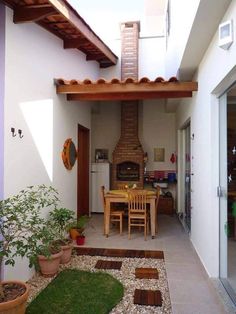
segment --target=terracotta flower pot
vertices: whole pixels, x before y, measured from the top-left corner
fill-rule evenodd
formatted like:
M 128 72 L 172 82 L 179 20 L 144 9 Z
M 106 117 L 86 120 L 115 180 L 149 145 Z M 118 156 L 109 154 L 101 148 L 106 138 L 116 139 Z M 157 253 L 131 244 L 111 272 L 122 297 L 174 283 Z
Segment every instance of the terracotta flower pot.
M 61 247 L 63 252 L 61 258 L 60 257 L 60 262 L 61 264 L 65 264 L 69 262 L 71 259 L 72 251 L 73 247 L 72 244 L 67 244 L 69 245 L 62 245 Z
M 50 277 L 54 276 L 58 271 L 61 257 L 63 253 L 61 250 L 59 253 L 53 254 L 48 258 L 43 255 L 38 255 L 38 260 L 40 268 L 42 275 L 44 275 Z
M 80 234 L 78 230 L 78 229 L 73 228 L 71 229 L 70 230 L 70 236 L 72 240 L 76 240 L 76 239 Z
M 76 239 L 77 246 L 78 245 L 84 245 L 85 241 L 85 236 L 78 236 Z
M 0 313 L 3 314 L 24 314 L 26 309 L 26 305 L 29 293 L 29 289 L 27 285 L 23 282 L 19 281 L 3 281 L 2 284 L 4 285 L 5 283 L 9 284 L 10 283 L 15 283 L 25 287 L 26 290 L 25 290 L 24 294 L 20 296 L 13 300 L 5 302 L 0 303 Z

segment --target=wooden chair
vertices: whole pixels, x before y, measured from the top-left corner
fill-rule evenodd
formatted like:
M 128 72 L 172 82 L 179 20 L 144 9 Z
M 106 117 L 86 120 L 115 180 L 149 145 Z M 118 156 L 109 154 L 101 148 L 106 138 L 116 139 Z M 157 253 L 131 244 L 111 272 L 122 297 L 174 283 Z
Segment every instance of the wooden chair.
M 155 209 L 155 214 L 156 222 L 155 231 L 157 234 L 157 221 L 158 221 L 157 217 L 158 209 L 158 205 L 160 197 L 161 190 L 160 186 L 157 185 L 156 190 L 156 194 Z
M 120 234 L 122 234 L 123 228 L 123 217 L 124 211 L 120 210 L 117 210 L 111 209 L 110 214 L 110 222 L 113 223 L 119 222 Z M 102 201 L 104 209 L 104 214 L 105 212 L 106 203 L 105 194 L 105 187 L 103 186 L 101 186 L 101 193 Z M 104 235 L 105 233 L 105 225 L 104 227 Z
M 128 193 L 128 236 L 130 240 L 130 237 L 131 227 L 135 226 L 138 227 L 144 227 L 144 236 L 146 241 L 148 224 L 147 203 L 147 191 L 145 190 L 130 190 Z

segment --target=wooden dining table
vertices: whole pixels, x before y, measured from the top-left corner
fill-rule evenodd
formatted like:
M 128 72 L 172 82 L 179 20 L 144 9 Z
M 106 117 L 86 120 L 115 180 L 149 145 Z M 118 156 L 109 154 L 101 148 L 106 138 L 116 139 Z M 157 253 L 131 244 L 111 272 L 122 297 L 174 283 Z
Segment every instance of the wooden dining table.
M 109 235 L 110 227 L 110 217 L 111 203 L 128 203 L 128 192 L 124 190 L 109 190 L 105 195 L 106 204 L 105 208 L 104 217 L 104 232 L 106 237 L 110 236 Z M 151 228 L 151 232 L 152 240 L 155 236 L 156 230 L 156 221 L 157 217 L 155 203 L 156 197 L 156 193 L 153 191 L 149 191 L 148 189 L 147 196 L 147 203 L 150 204 L 150 214 Z

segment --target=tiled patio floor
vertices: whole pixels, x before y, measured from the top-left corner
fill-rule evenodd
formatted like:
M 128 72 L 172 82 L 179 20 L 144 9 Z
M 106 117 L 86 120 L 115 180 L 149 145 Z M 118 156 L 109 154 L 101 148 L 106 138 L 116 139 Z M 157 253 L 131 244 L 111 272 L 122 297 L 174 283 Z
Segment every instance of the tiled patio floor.
M 187 235 L 176 217 L 162 215 L 158 216 L 159 221 L 158 226 L 158 234 L 154 240 L 149 236 L 145 242 L 142 231 L 134 232 L 131 233 L 131 240 L 128 239 L 127 229 L 125 225 L 123 235 L 119 235 L 119 231 L 115 227 L 111 228 L 110 236 L 107 239 L 103 234 L 103 214 L 93 214 L 85 233 L 86 235 L 86 246 L 91 247 L 128 249 L 163 250 L 164 254 L 171 300 L 173 314 L 208 314 L 231 313 L 236 313 L 228 310 L 223 304 L 218 292 L 213 285 L 211 280 L 208 277 Z

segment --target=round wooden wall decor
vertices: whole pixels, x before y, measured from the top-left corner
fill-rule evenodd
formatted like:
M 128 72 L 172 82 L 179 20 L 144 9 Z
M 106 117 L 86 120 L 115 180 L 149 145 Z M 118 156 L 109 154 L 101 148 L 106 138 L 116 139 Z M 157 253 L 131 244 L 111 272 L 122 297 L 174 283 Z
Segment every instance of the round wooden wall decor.
M 76 148 L 71 138 L 70 138 L 66 140 L 64 144 L 62 154 L 62 158 L 64 165 L 66 169 L 71 170 L 75 163 L 77 157 L 77 153 Z

